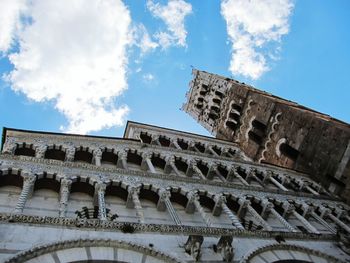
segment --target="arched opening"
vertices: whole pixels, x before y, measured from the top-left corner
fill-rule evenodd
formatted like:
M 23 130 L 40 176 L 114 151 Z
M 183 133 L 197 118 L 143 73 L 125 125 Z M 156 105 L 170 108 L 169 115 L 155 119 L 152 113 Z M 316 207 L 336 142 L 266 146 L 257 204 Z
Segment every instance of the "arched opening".
M 104 150 L 101 157 L 101 164 L 102 166 L 111 167 L 115 167 L 117 165 L 118 159 L 118 155 L 113 152 L 114 151 L 110 151 L 106 149 L 105 148 L 105 152 Z
M 226 121 L 225 125 L 230 129 L 233 131 L 236 129 L 237 123 L 234 122 L 230 120 L 231 121 Z
M 184 150 L 187 150 L 188 148 L 188 143 L 186 142 L 182 139 L 178 139 L 177 142 L 180 147 Z
M 204 144 L 198 142 L 198 143 L 195 144 L 195 148 L 200 152 L 204 153 L 205 152 L 205 148 Z
M 220 175 L 224 177 L 226 179 L 228 175 L 228 169 L 222 165 L 218 165 L 218 168 L 217 166 L 219 173 L 220 171 Z
M 198 161 L 197 164 L 197 166 L 204 176 L 207 176 L 209 169 L 208 164 L 205 163 L 201 161 Z
M 15 150 L 14 155 L 28 156 L 33 157 L 35 156 L 35 151 L 32 144 L 29 145 L 25 143 L 21 144 L 23 145 L 18 145 L 17 143 L 17 146 Z
M 27 200 L 23 213 L 27 214 L 39 216 L 48 216 L 57 217 L 59 213 L 59 197 L 60 183 L 56 180 L 52 178 L 47 178 L 45 173 L 42 178 L 37 179 L 35 182 L 32 196 Z
M 220 148 L 217 146 L 213 146 L 212 148 L 216 154 L 220 156 L 222 152 L 221 148 Z
M 87 182 L 81 181 L 81 178 L 78 178 L 78 180 L 72 183 L 71 188 L 69 199 L 67 207 L 67 214 L 66 212 L 67 217 L 76 217 L 78 212 L 80 211 L 85 207 L 91 210 L 95 210 L 95 206 L 93 200 L 94 193 L 95 191 L 94 186 Z
M 185 211 L 188 202 L 188 198 L 187 198 L 185 193 L 182 193 L 180 188 L 172 188 L 171 191 L 171 195 L 170 200 L 172 204 L 172 205 L 181 221 L 182 225 L 195 225 L 195 221 L 192 214 L 187 213 L 186 210 Z M 200 221 L 198 220 L 198 222 L 202 222 Z
M 150 144 L 152 140 L 152 136 L 150 135 L 146 132 L 141 132 L 140 134 L 140 138 L 143 144 L 144 143 Z
M 88 148 L 85 148 L 81 147 L 77 149 L 76 148 L 74 159 L 75 162 L 80 162 L 87 163 L 91 164 L 92 162 L 93 156 L 92 152 L 90 152 Z
M 65 160 L 66 152 L 62 150 L 62 147 L 59 147 L 53 146 L 53 148 L 49 148 L 46 150 L 44 158 L 46 159 L 50 159 L 63 161 Z
M 285 156 L 293 161 L 296 161 L 299 155 L 299 151 L 292 147 L 286 143 L 282 143 L 280 146 L 280 152 Z
M 128 167 L 131 169 L 140 169 L 141 164 L 142 162 L 142 158 L 140 154 L 136 151 L 129 150 L 127 154 L 127 159 Z
M 188 168 L 188 164 L 180 157 L 181 158 L 175 157 L 175 165 L 177 169 L 185 174 L 186 174 Z
M 124 222 L 122 221 L 131 222 L 137 222 L 137 219 L 135 209 L 127 209 L 126 207 L 126 203 L 128 195 L 128 194 L 127 190 L 122 187 L 121 183 L 113 182 L 107 186 L 105 194 L 105 201 L 106 207 L 110 212 L 110 213 L 114 215 L 114 220 Z
M 162 158 L 161 158 L 159 154 L 158 155 L 154 154 L 153 154 L 151 158 L 151 161 L 154 167 L 157 172 L 161 172 L 164 171 L 165 165 L 166 165 L 166 161 Z
M 141 202 L 145 219 L 146 222 L 162 224 L 170 224 L 168 223 L 173 221 L 172 220 L 167 211 L 161 211 L 157 210 L 157 206 L 159 199 L 159 195 L 154 191 L 153 190 L 142 187 L 140 191 L 139 197 Z
M 170 145 L 170 139 L 164 136 L 159 136 L 159 141 L 161 145 L 165 147 L 169 147 Z
M 16 207 L 18 200 L 18 198 L 21 192 L 23 183 L 23 179 L 19 172 L 15 172 L 17 173 L 12 172 L 12 170 L 7 170 L 5 171 L 0 171 L 0 208 L 2 212 L 12 212 L 15 207 Z

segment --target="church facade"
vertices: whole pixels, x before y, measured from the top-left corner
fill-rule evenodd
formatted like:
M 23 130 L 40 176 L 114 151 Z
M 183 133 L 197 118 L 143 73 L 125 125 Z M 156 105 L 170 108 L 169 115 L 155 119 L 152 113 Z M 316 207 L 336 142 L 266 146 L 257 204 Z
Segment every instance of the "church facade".
M 231 139 L 226 138 L 223 131 L 215 130 L 216 138 L 128 121 L 123 138 L 118 138 L 39 132 L 4 128 L 0 161 L 0 262 L 43 262 L 47 263 L 80 262 L 234 262 L 257 263 L 350 262 L 349 240 L 350 228 L 350 207 L 334 192 L 337 187 L 326 187 L 307 171 L 301 171 L 293 166 L 275 164 L 271 162 L 259 162 L 248 146 L 242 144 L 240 140 L 231 140 L 237 133 L 231 130 Z M 214 130 L 217 118 L 208 111 L 209 122 L 203 120 L 204 125 Z M 194 107 L 199 110 L 212 107 L 194 105 L 190 94 L 186 106 L 188 111 Z M 202 103 L 209 98 L 204 92 Z M 196 94 L 195 102 L 201 102 Z M 340 177 L 347 171 L 345 166 Z M 228 123 L 225 127 L 234 127 Z

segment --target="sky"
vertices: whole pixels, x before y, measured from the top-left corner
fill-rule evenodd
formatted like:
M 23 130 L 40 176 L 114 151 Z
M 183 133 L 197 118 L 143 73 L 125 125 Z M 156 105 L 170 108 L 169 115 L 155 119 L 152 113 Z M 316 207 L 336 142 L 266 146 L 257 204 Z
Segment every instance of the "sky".
M 0 0 L 0 126 L 22 129 L 122 137 L 127 119 L 139 122 L 206 135 L 210 134 L 187 114 L 180 110 L 189 87 L 192 68 L 206 71 L 232 78 L 329 115 L 346 122 L 350 123 L 350 1 L 344 0 L 141 0 Z

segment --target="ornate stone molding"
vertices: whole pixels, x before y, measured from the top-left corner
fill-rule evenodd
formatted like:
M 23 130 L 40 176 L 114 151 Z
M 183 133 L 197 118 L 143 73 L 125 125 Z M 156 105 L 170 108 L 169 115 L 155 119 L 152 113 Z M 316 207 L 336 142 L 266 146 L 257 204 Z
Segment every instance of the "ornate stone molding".
M 109 247 L 118 248 L 135 251 L 141 253 L 163 260 L 166 262 L 182 263 L 177 259 L 158 250 L 141 245 L 135 243 L 117 240 L 105 239 L 78 239 L 76 240 L 68 240 L 55 243 L 52 243 L 38 246 L 25 251 L 19 253 L 13 257 L 4 262 L 7 263 L 13 263 L 24 262 L 39 256 L 53 252 L 72 248 L 89 247 Z
M 274 238 L 277 236 L 281 236 L 286 239 L 309 240 L 331 240 L 333 241 L 337 239 L 336 235 L 330 234 L 320 234 L 304 233 L 298 232 L 298 233 L 274 231 L 255 231 L 241 230 L 229 228 L 204 227 L 188 226 L 167 225 L 163 224 L 152 224 L 109 221 L 94 219 L 79 220 L 75 218 L 46 217 L 18 214 L 0 213 L 0 222 L 17 223 L 25 224 L 61 226 L 75 228 L 77 227 L 90 229 L 90 231 L 95 230 L 99 231 L 103 230 L 108 231 L 115 231 L 117 230 L 122 231 L 126 224 L 132 227 L 135 233 L 145 233 L 150 232 L 154 233 L 171 234 L 197 235 L 210 236 L 234 236 L 241 237 L 270 238 Z
M 305 254 L 314 255 L 323 258 L 328 262 L 333 263 L 346 263 L 343 261 L 339 260 L 339 259 L 319 251 L 312 249 L 296 245 L 288 244 L 271 244 L 273 245 L 269 245 L 263 246 L 251 252 L 245 256 L 244 257 L 240 262 L 241 263 L 249 263 L 251 259 L 255 256 L 267 251 L 279 250 L 294 251 L 304 252 Z

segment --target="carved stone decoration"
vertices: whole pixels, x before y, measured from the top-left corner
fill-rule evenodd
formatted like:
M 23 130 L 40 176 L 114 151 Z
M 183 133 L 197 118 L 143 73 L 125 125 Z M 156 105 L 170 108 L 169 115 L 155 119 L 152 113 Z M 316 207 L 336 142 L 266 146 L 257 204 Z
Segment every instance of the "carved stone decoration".
M 233 237 L 231 236 L 221 236 L 219 240 L 217 246 L 217 251 L 222 255 L 224 263 L 225 262 L 233 262 L 234 254 L 234 250 L 232 246 Z
M 16 147 L 15 139 L 12 137 L 6 137 L 5 144 L 4 142 L 2 153 L 7 154 L 14 154 Z
M 28 175 L 30 176 L 25 176 L 23 179 L 23 185 L 21 193 L 18 199 L 18 201 L 14 211 L 16 213 L 22 213 L 28 198 L 30 198 L 33 190 L 35 181 L 36 181 L 36 177 L 34 176 Z
M 193 257 L 195 261 L 199 261 L 201 254 L 201 246 L 203 242 L 204 239 L 203 236 L 197 235 L 190 235 L 187 240 L 185 246 L 185 252 L 189 254 Z
M 72 180 L 64 178 L 61 181 L 60 193 L 59 210 L 59 216 L 61 217 L 65 217 L 66 213 L 67 206 L 70 192 L 70 188 L 72 183 Z

